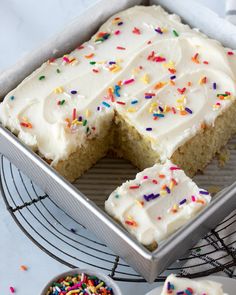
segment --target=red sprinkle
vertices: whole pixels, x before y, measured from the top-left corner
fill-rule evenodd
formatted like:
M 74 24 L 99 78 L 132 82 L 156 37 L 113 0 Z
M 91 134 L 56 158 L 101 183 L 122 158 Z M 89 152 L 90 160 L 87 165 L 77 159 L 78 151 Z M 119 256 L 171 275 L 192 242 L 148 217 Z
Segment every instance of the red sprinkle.
M 116 49 L 121 50 L 125 50 L 127 49 L 121 46 L 117 46 Z
M 153 178 L 152 183 L 157 184 L 158 184 L 158 181 L 154 179 Z
M 114 33 L 115 35 L 119 35 L 121 33 L 120 30 L 116 30 Z
M 184 88 L 180 89 L 179 87 L 177 90 L 180 94 L 183 94 L 186 90 L 185 86 Z
M 121 101 L 116 101 L 116 103 L 122 105 L 126 105 L 126 103 Z
M 73 111 L 72 119 L 75 120 L 76 118 L 76 108 L 74 108 Z
M 91 70 L 95 73 L 99 73 L 99 70 L 95 69 Z
M 136 27 L 135 26 L 132 32 L 135 34 L 141 35 L 139 34 L 141 34 L 140 30 Z
M 141 186 L 137 185 L 132 185 L 134 186 L 130 186 L 129 189 L 137 189 Z
M 204 64 L 209 64 L 209 62 L 207 61 L 203 61 Z
M 169 170 L 180 170 L 180 168 L 175 166 L 173 166 L 169 168 L 171 169 Z
M 10 286 L 12 287 L 9 288 L 11 293 L 15 293 L 15 291 L 14 287 Z
M 228 51 L 227 54 L 231 56 L 234 55 L 234 52 L 230 51 Z

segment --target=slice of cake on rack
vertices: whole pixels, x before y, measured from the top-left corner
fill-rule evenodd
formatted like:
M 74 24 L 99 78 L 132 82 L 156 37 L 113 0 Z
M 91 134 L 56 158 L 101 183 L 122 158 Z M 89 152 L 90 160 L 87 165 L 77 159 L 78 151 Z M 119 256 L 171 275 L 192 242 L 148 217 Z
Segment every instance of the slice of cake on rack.
M 193 280 L 185 278 L 179 278 L 172 274 L 167 277 L 167 278 L 164 285 L 162 293 L 159 295 L 228 295 L 222 290 L 222 285 L 216 282 L 208 280 Z M 155 291 L 150 294 L 155 295 Z
M 155 249 L 161 241 L 165 239 L 191 219 L 210 202 L 211 198 L 207 191 L 199 188 L 183 171 L 169 161 L 167 161 L 164 165 L 156 164 L 152 167 L 145 170 L 137 174 L 135 179 L 125 182 L 112 193 L 105 204 L 105 209 L 112 217 L 118 221 L 133 235 L 137 238 L 137 240 L 146 246 L 151 250 Z

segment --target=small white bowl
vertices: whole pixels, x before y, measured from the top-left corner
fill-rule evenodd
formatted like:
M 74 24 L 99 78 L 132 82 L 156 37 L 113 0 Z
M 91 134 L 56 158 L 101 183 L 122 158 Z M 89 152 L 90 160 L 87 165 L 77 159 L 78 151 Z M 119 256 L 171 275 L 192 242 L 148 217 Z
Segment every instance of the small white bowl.
M 112 288 L 113 292 L 114 295 L 122 295 L 122 293 L 120 289 L 113 279 L 112 279 L 108 276 L 100 272 L 92 270 L 76 268 L 76 269 L 71 270 L 60 274 L 51 279 L 43 289 L 40 295 L 46 295 L 49 288 L 52 284 L 62 278 L 66 278 L 68 276 L 72 276 L 77 274 L 84 273 L 93 276 L 95 276 L 104 281 L 108 287 Z

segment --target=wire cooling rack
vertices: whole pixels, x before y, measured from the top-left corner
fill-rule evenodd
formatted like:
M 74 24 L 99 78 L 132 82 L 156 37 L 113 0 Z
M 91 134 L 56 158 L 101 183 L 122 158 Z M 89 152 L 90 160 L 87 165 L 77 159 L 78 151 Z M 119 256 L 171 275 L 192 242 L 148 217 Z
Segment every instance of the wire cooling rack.
M 145 282 L 145 280 L 120 258 L 113 253 L 106 245 L 99 240 L 81 224 L 74 220 L 65 212 L 46 194 L 42 191 L 18 169 L 3 156 L 1 156 L 1 190 L 7 209 L 17 224 L 30 240 L 34 242 L 40 249 L 58 261 L 72 268 L 79 267 L 87 267 L 101 270 L 117 281 L 136 282 Z M 169 273 L 178 273 L 179 275 L 191 277 L 199 277 L 222 271 L 230 277 L 236 277 L 233 273 L 233 269 L 236 264 L 236 213 L 233 212 L 228 218 L 221 222 L 217 228 L 213 230 L 201 240 L 200 246 L 193 247 L 186 256 L 181 257 L 162 274 L 155 281 L 163 281 Z M 89 195 L 98 205 L 102 206 L 104 200 L 100 196 L 102 191 L 104 196 L 126 178 L 132 178 L 136 171 L 131 165 L 123 160 L 105 158 L 96 165 L 86 177 L 82 177 L 77 184 L 81 191 Z M 100 168 L 105 173 L 105 177 L 98 179 Z M 110 166 L 116 165 L 115 172 L 111 173 Z M 97 189 L 101 186 L 101 192 Z

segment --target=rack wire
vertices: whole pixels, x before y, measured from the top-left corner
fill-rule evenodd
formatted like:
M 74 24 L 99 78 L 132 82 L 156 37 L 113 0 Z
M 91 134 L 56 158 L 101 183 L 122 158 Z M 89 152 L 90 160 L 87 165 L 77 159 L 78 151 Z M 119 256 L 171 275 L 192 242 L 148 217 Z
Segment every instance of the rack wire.
M 5 157 L 1 155 L 1 178 L 0 185 L 3 198 L 7 209 L 17 224 L 30 240 L 51 257 L 71 268 L 80 267 L 88 267 L 101 270 L 117 281 L 136 282 L 144 282 L 146 281 L 118 256 L 113 253 L 107 246 L 98 239 L 81 224 L 74 220 L 64 211 L 46 194 L 41 190 Z M 180 275 L 193 278 L 208 275 L 219 272 L 223 272 L 228 276 L 234 278 L 233 270 L 236 265 L 236 211 L 235 211 L 202 239 L 199 246 L 191 248 L 186 256 L 181 257 L 162 274 L 157 277 L 156 281 L 163 281 L 169 273 L 176 273 Z M 130 171 L 130 177 L 137 172 L 128 165 L 125 174 L 119 176 L 102 179 L 106 186 L 111 189 L 126 178 L 127 171 Z M 83 178 L 79 181 L 78 186 L 83 189 L 89 187 L 91 196 L 91 184 L 94 176 L 93 172 L 89 178 Z M 98 163 L 97 169 L 109 167 L 111 160 L 105 158 Z M 129 164 L 122 162 L 122 167 Z M 119 160 L 112 160 L 112 166 L 114 162 Z M 123 169 L 117 169 L 117 171 L 123 171 Z

